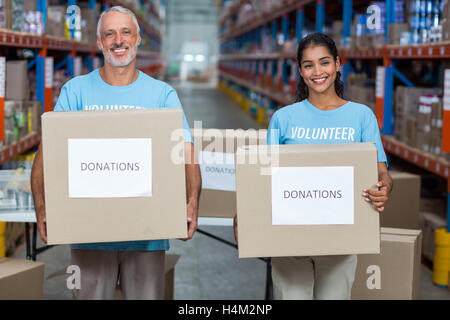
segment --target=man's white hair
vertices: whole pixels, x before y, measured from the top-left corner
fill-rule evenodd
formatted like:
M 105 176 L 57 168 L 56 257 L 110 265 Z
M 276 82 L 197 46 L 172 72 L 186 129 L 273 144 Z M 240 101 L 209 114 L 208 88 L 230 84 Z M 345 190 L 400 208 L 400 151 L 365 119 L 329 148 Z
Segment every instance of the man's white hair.
M 137 32 L 138 35 L 140 31 L 140 28 L 136 17 L 134 13 L 128 9 L 121 6 L 114 6 L 110 8 L 109 8 L 101 13 L 101 14 L 98 21 L 97 28 L 97 36 L 100 40 L 101 38 L 100 31 L 101 23 L 103 16 L 108 13 L 114 11 L 124 13 L 131 15 L 132 18 L 136 26 Z

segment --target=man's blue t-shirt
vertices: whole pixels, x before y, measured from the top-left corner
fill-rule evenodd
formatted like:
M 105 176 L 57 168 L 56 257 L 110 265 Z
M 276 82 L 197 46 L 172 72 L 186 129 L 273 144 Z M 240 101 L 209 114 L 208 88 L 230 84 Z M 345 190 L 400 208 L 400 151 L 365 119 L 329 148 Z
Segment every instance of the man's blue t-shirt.
M 353 102 L 349 102 L 342 106 L 336 109 L 328 111 L 323 111 L 314 106 L 306 99 L 305 100 L 282 108 L 274 113 L 270 122 L 267 134 L 267 144 L 322 144 L 345 143 L 368 142 L 374 142 L 378 153 L 378 162 L 386 162 L 386 156 L 382 144 L 378 124 L 375 116 L 372 110 L 367 106 Z
M 141 109 L 146 108 L 177 108 L 182 109 L 180 101 L 175 90 L 167 84 L 161 81 L 154 79 L 140 71 L 137 79 L 129 85 L 123 86 L 112 86 L 103 81 L 98 69 L 86 75 L 76 77 L 67 82 L 62 89 L 56 105 L 53 111 L 71 111 Z M 114 251 L 143 250 L 169 250 L 169 242 L 166 238 L 162 240 L 114 242 L 106 243 L 75 244 L 71 245 L 72 249 L 109 250 Z M 183 111 L 184 142 L 192 142 L 192 135 L 186 118 Z

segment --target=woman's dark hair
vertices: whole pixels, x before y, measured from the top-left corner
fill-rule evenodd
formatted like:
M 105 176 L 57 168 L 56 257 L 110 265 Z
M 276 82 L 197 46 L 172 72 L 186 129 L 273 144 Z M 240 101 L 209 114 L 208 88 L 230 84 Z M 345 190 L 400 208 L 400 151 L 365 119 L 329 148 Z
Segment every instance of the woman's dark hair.
M 301 40 L 298 46 L 297 55 L 297 62 L 300 69 L 301 64 L 301 60 L 303 55 L 303 51 L 307 48 L 311 46 L 322 46 L 327 48 L 330 53 L 333 57 L 335 62 L 337 61 L 338 53 L 335 43 L 330 37 L 324 34 L 318 33 L 314 33 L 307 36 Z M 307 99 L 309 95 L 308 88 L 305 82 L 301 76 L 300 77 L 297 88 L 297 102 Z M 335 84 L 334 82 L 336 94 L 341 98 L 343 94 L 343 83 L 341 79 L 341 73 L 338 71 L 336 75 Z

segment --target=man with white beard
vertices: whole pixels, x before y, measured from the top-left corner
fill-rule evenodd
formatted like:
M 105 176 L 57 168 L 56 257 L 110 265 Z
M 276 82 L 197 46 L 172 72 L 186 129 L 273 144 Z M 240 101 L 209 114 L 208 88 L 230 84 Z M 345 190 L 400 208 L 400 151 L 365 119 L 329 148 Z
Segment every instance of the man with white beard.
M 116 6 L 104 11 L 99 18 L 97 29 L 97 45 L 102 50 L 105 60 L 104 66 L 86 75 L 73 78 L 64 85 L 55 107 L 54 111 L 112 110 L 111 106 L 123 106 L 127 109 L 158 108 L 182 108 L 175 90 L 166 83 L 156 80 L 136 69 L 136 52 L 141 40 L 138 23 L 134 14 L 126 8 Z M 169 249 L 169 240 L 163 240 L 80 244 L 72 244 L 70 264 L 80 267 L 81 289 L 74 289 L 74 297 L 80 299 L 113 299 L 118 278 L 124 299 L 162 299 L 164 295 L 164 269 L 165 251 Z M 193 140 L 184 112 L 183 119 L 186 165 L 187 222 L 188 238 L 183 240 L 191 239 L 197 228 L 198 202 L 201 186 L 200 168 L 194 162 Z M 42 152 L 40 147 L 36 155 L 32 171 L 31 179 L 38 229 L 43 241 L 47 242 Z

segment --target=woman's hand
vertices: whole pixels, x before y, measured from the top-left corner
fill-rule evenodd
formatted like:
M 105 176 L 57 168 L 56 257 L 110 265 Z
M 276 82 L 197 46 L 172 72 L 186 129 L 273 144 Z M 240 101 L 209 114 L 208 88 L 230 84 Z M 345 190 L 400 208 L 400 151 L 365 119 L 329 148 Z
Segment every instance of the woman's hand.
M 381 213 L 382 212 L 384 211 L 385 205 L 388 200 L 388 192 L 389 194 L 388 187 L 383 180 L 382 182 L 382 180 L 377 183 L 376 187 L 378 187 L 378 190 L 370 189 L 364 189 L 362 195 L 367 202 L 371 202 L 375 210 Z

